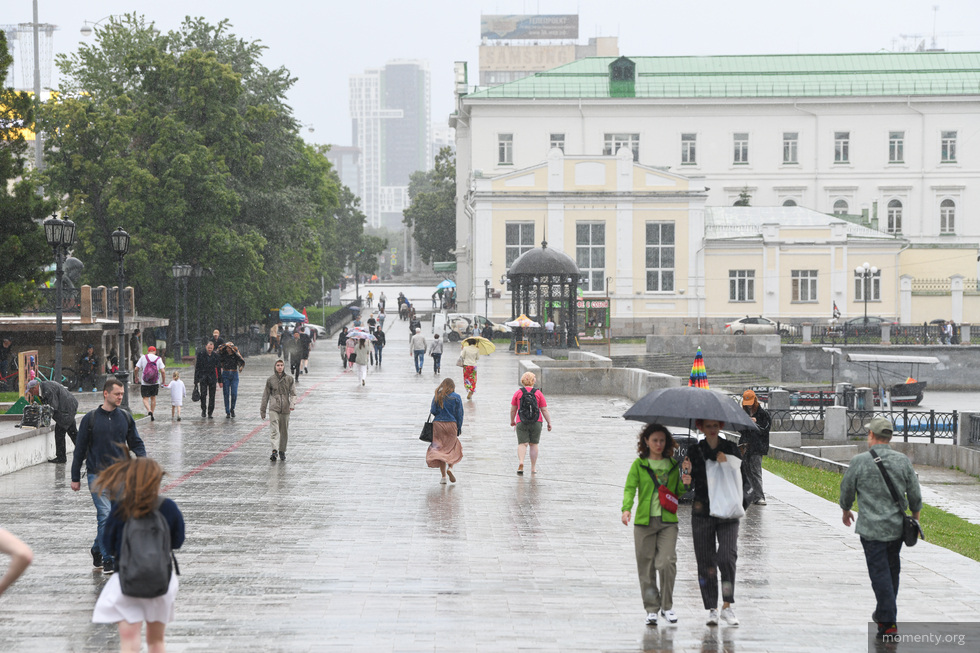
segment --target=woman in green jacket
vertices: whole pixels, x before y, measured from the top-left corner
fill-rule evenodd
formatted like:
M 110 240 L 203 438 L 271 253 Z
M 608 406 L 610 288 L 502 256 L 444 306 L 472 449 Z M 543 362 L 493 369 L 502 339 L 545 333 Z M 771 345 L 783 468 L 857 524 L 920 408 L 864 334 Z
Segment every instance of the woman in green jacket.
M 663 508 L 659 498 L 659 486 L 663 485 L 678 498 L 689 490 L 681 481 L 679 466 L 672 456 L 677 446 L 670 433 L 663 425 L 649 423 L 639 434 L 637 447 L 638 457 L 633 463 L 627 477 L 622 508 L 622 524 L 629 525 L 634 498 L 639 494 L 634 524 L 634 544 L 642 598 L 647 613 L 646 625 L 656 626 L 659 616 L 671 623 L 676 623 L 677 618 L 672 608 L 672 595 L 676 574 L 676 546 L 678 534 L 678 518 L 676 513 Z M 656 581 L 659 573 L 659 589 Z

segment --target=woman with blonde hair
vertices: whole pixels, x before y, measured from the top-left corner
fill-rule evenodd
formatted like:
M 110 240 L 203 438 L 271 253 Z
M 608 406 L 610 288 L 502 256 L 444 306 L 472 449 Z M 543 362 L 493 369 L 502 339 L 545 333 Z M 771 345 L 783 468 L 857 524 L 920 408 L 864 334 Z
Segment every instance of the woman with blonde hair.
M 525 454 L 530 447 L 531 473 L 535 475 L 538 450 L 542 428 L 542 421 L 547 421 L 547 431 L 552 431 L 551 415 L 542 392 L 533 388 L 537 378 L 533 372 L 525 372 L 520 379 L 521 387 L 516 391 L 511 400 L 510 423 L 512 427 L 516 427 L 518 442 L 518 453 L 519 465 L 517 475 L 523 475 Z
M 123 594 L 120 576 L 125 576 L 129 561 L 122 554 L 125 527 L 128 521 L 147 517 L 158 511 L 169 530 L 171 549 L 180 549 L 185 537 L 183 516 L 174 501 L 159 498 L 160 483 L 164 473 L 157 462 L 147 457 L 130 458 L 128 449 L 123 446 L 123 458 L 102 471 L 94 483 L 96 491 L 106 491 L 113 502 L 105 525 L 103 539 L 104 545 L 117 560 L 120 573 L 112 575 L 102 590 L 93 613 L 92 621 L 96 623 L 116 623 L 119 629 L 121 652 L 137 652 L 141 649 L 140 641 L 143 621 L 147 624 L 146 642 L 150 653 L 161 653 L 165 652 L 164 633 L 166 624 L 172 621 L 175 615 L 174 605 L 178 587 L 177 575 L 171 570 L 169 586 L 165 594 L 152 598 L 141 598 Z
M 463 409 L 461 397 L 455 392 L 455 382 L 450 378 L 445 378 L 437 388 L 430 407 L 430 412 L 433 416 L 433 428 L 432 441 L 426 452 L 426 463 L 428 467 L 439 468 L 442 476 L 440 483 L 446 484 L 448 475 L 449 482 L 457 482 L 452 467 L 463 458 L 461 443 L 458 437 L 461 431 L 463 420 Z

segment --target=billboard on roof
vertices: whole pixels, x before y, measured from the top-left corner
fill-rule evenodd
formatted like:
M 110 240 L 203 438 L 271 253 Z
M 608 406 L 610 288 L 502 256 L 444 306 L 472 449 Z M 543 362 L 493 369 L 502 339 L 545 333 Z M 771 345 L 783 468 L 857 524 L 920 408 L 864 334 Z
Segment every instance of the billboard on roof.
M 481 38 L 493 40 L 532 39 L 577 39 L 579 32 L 579 15 L 481 15 Z

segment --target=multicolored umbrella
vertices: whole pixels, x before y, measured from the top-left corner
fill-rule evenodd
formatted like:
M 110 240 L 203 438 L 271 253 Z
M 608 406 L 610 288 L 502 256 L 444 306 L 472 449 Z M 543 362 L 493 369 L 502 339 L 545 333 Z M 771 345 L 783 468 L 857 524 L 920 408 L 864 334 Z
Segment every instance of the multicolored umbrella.
M 347 339 L 363 339 L 371 341 L 375 341 L 376 337 L 370 333 L 359 330 L 351 330 L 347 335 Z
M 515 320 L 505 323 L 506 326 L 526 328 L 538 328 L 542 325 L 534 321 L 524 314 L 520 314 Z
M 702 351 L 699 345 L 692 367 L 689 380 L 689 387 L 694 387 L 708 389 L 709 385 Z

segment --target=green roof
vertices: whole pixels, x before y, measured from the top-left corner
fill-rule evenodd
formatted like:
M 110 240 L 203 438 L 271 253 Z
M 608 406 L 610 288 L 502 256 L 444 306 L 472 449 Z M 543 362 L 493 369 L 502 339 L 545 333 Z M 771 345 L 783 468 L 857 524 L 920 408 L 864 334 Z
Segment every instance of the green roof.
M 630 57 L 636 65 L 635 98 L 683 98 L 800 97 L 967 95 L 980 94 L 980 52 L 917 52 L 852 54 L 714 56 L 694 57 Z M 613 98 L 619 95 L 610 91 L 608 66 L 616 57 L 595 57 L 580 60 L 518 80 L 497 86 L 478 89 L 467 98 Z

